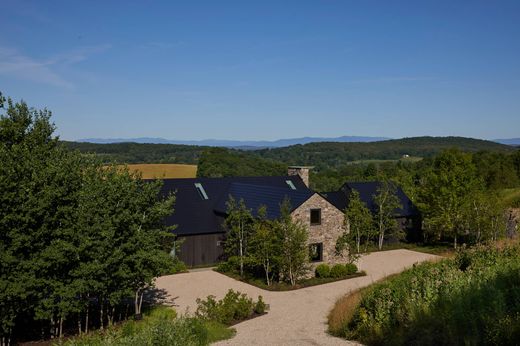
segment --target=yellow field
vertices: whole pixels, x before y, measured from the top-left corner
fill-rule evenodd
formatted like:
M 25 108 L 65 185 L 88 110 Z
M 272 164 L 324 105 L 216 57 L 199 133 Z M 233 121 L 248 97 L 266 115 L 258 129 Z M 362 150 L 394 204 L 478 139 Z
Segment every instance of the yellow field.
M 137 171 L 142 174 L 142 178 L 146 179 L 159 178 L 192 178 L 196 177 L 197 169 L 197 165 L 179 164 L 127 164 L 128 168 L 132 171 Z

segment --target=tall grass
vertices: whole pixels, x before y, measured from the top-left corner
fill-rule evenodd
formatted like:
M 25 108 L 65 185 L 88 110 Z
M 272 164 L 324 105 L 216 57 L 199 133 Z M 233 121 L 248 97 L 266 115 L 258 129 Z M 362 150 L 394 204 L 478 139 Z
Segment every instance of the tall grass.
M 332 334 L 360 341 L 370 345 L 438 345 L 465 344 L 469 345 L 486 344 L 516 344 L 520 338 L 520 249 L 517 245 L 501 248 L 481 247 L 458 253 L 456 257 L 435 263 L 424 263 L 350 296 L 341 299 L 329 315 L 329 328 Z

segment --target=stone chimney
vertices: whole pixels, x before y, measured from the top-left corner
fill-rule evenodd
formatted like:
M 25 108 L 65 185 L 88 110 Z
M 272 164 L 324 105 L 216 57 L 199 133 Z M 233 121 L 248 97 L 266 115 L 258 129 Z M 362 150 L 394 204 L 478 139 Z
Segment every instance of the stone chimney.
M 311 166 L 289 166 L 288 169 L 288 174 L 289 176 L 293 176 L 298 175 L 302 180 L 307 187 L 309 187 L 309 175 L 310 169 L 314 168 Z

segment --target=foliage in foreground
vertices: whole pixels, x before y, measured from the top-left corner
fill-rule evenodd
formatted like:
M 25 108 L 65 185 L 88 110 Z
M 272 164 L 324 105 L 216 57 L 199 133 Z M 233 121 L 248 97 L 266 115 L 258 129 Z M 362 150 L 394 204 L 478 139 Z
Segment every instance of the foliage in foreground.
M 196 301 L 198 305 L 196 312 L 196 316 L 204 320 L 211 321 L 215 321 L 227 325 L 253 317 L 256 313 L 257 315 L 265 313 L 268 308 L 267 304 L 263 300 L 262 296 L 258 296 L 258 301 L 255 302 L 245 294 L 230 289 L 224 298 L 217 301 L 213 295 L 208 296 L 205 300 L 198 298 Z
M 186 346 L 196 346 L 207 345 L 211 342 L 230 338 L 234 335 L 235 331 L 217 322 L 211 321 L 204 321 L 200 319 L 192 317 L 182 317 L 176 318 L 175 310 L 168 307 L 157 307 L 144 317 L 142 321 L 128 321 L 119 326 L 111 328 L 103 333 L 100 332 L 69 340 L 63 344 L 67 346 L 88 346 L 105 345 L 124 346 L 128 345 L 135 346 L 145 346 L 149 345 L 158 346 Z
M 140 313 L 144 291 L 154 285 L 154 277 L 171 270 L 172 258 L 169 254 L 173 246 L 173 236 L 163 222 L 164 217 L 171 214 L 175 196 L 159 196 L 160 183 L 148 183 L 127 170 L 113 166 L 104 167 L 95 161 L 63 148 L 53 134 L 56 127 L 50 122 L 51 113 L 46 110 L 39 111 L 32 109 L 23 101 L 16 103 L 0 95 L 0 343 L 11 343 L 33 338 L 61 337 L 64 331 L 86 332 L 92 328 L 110 325 L 127 316 L 133 304 L 136 315 Z
M 459 252 L 455 258 L 435 263 L 424 263 L 339 301 L 329 316 L 329 328 L 333 334 L 373 345 L 384 344 L 406 344 L 427 345 L 450 344 L 512 344 L 520 339 L 520 247 L 516 245 L 501 249 L 488 247 L 481 247 Z

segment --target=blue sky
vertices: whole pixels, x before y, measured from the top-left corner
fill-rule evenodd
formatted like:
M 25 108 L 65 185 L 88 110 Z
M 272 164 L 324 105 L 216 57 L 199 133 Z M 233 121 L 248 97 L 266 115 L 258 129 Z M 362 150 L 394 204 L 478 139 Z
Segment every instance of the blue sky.
M 520 1 L 219 1 L 48 1 L 0 0 L 0 91 L 16 99 L 22 98 L 32 105 L 52 109 L 60 137 L 64 139 L 123 137 L 161 137 L 171 139 L 273 139 L 306 136 L 329 136 L 356 135 L 397 137 L 427 135 L 457 135 L 484 138 L 520 137 Z

